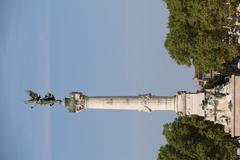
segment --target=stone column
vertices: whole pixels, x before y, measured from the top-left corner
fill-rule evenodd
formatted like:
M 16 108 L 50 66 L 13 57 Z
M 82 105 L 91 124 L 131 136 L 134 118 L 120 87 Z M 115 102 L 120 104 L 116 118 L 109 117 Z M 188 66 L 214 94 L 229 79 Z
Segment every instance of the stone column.
M 175 109 L 175 97 L 173 96 L 164 96 L 166 97 L 158 96 L 152 96 L 149 94 L 145 95 L 133 96 L 100 96 L 86 97 L 85 102 L 85 107 L 83 108 L 90 109 L 104 109 L 125 110 L 132 110 L 143 111 L 147 112 L 161 110 L 169 110 L 174 111 Z
M 122 110 L 134 110 L 148 112 L 160 110 L 166 110 L 175 111 L 176 105 L 177 105 L 175 96 L 152 96 L 151 94 L 147 94 L 136 96 L 86 96 L 84 95 L 80 92 L 73 92 L 69 94 L 69 98 L 65 98 L 64 103 L 64 104 L 68 109 L 71 112 L 78 112 L 83 109 L 101 109 Z

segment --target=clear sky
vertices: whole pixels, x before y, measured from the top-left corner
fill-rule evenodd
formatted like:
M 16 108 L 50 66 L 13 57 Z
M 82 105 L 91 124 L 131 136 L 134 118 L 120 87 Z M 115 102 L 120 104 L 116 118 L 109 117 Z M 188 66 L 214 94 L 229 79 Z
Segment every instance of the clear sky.
M 194 91 L 197 86 L 192 80 L 193 73 L 192 69 L 178 66 L 172 61 L 163 46 L 164 41 L 167 31 L 167 20 L 168 14 L 165 4 L 160 0 L 124 0 L 118 1 L 105 0 L 0 0 L 0 87 L 1 91 L 0 102 L 0 125 L 1 129 L 0 136 L 0 160 L 114 160 L 146 160 L 156 159 L 159 147 L 166 142 L 162 134 L 162 127 L 164 123 L 172 121 L 176 113 L 166 111 L 150 113 L 143 113 L 135 111 L 127 111 L 85 110 L 77 114 L 69 113 L 64 107 L 48 108 L 37 108 L 32 110 L 22 102 L 28 98 L 23 91 L 27 89 L 32 89 L 42 94 L 48 91 L 53 92 L 56 97 L 62 98 L 72 91 L 81 91 L 87 95 L 137 95 L 141 93 L 151 93 L 157 95 L 173 95 L 180 90 Z

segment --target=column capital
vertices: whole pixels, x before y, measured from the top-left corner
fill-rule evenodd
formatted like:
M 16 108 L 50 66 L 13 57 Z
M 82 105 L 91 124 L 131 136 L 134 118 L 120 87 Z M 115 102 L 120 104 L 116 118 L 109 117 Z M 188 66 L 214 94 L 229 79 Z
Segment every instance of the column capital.
M 85 108 L 85 104 L 87 96 L 86 96 L 81 92 L 71 92 L 70 94 L 69 92 L 69 97 L 67 97 L 64 99 L 65 105 L 68 108 L 69 112 L 79 112 L 83 109 Z

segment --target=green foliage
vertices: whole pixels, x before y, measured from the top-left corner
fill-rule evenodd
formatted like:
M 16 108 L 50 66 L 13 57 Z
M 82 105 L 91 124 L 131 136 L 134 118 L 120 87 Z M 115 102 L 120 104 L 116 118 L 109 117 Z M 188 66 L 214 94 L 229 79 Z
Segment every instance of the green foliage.
M 229 81 L 229 80 L 230 79 L 225 76 L 221 75 L 217 75 L 212 78 L 213 79 L 208 80 L 208 82 L 204 85 L 203 90 L 206 89 L 211 89 L 217 86 L 219 86 L 225 84 Z
M 222 125 L 215 124 L 209 121 L 205 121 L 203 117 L 195 116 L 188 117 L 189 116 L 177 117 L 173 123 L 165 124 L 163 133 L 166 138 L 168 143 L 164 146 L 160 147 L 158 158 L 158 160 L 233 160 L 238 159 L 236 154 L 236 150 L 237 142 L 233 140 L 229 134 L 225 133 Z
M 220 72 L 220 74 L 226 77 L 229 77 L 233 74 L 238 74 L 239 76 L 240 72 L 240 71 L 237 67 L 237 65 L 239 61 L 240 57 L 238 57 L 234 58 L 232 61 L 229 61 L 225 63 L 224 64 L 222 69 L 218 71 Z
M 220 74 L 215 76 L 211 79 L 207 81 L 207 83 L 203 86 L 203 90 L 206 89 L 210 89 L 215 87 L 218 86 L 225 84 L 230 80 L 228 79 L 232 76 L 231 75 L 235 74 L 240 75 L 240 71 L 237 67 L 238 62 L 240 57 L 237 57 L 235 58 L 231 61 L 229 61 L 223 64 L 223 66 L 219 71 Z
M 190 66 L 191 64 L 201 67 L 202 70 L 205 71 L 209 69 L 221 69 L 221 65 L 226 62 L 239 55 L 240 48 L 238 44 L 227 44 L 222 41 L 228 34 L 225 26 L 231 27 L 234 23 L 227 19 L 230 16 L 234 16 L 236 9 L 236 0 L 232 2 L 230 6 L 225 3 L 229 0 L 163 0 L 166 2 L 168 9 L 170 13 L 169 18 L 169 24 L 168 24 L 170 32 L 168 34 L 165 42 L 165 46 L 168 51 L 170 55 L 178 64 Z

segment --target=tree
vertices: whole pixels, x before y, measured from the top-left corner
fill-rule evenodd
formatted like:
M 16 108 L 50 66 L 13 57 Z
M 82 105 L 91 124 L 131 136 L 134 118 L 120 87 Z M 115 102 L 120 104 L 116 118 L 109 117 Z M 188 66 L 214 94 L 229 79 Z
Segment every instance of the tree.
M 231 75 L 236 74 L 236 75 L 240 75 L 240 71 L 237 66 L 239 61 L 240 57 L 237 57 L 232 60 L 233 61 L 229 61 L 225 63 L 224 62 L 222 69 L 219 70 L 219 74 L 214 76 L 213 78 L 208 80 L 206 84 L 203 86 L 203 90 L 207 89 L 211 89 L 217 86 L 220 86 L 225 84 L 230 81 L 229 80 L 231 76 Z
M 190 117 L 186 116 L 176 118 L 174 122 L 170 123 L 164 125 L 164 129 L 163 133 L 166 138 L 168 143 L 164 146 L 160 147 L 159 151 L 158 160 L 233 160 L 238 159 L 236 152 L 236 148 L 239 143 L 233 140 L 229 134 L 224 132 L 224 128 L 223 126 L 209 121 L 205 121 L 203 117 L 195 116 L 195 115 Z
M 233 22 L 227 19 L 230 17 L 235 15 L 236 7 L 236 2 L 233 0 L 231 1 L 231 5 L 227 5 L 228 0 L 164 0 L 166 3 L 170 14 L 168 26 L 170 31 L 167 35 L 165 46 L 168 51 L 170 55 L 178 64 L 190 66 L 191 65 L 196 65 L 200 67 L 204 71 L 211 69 L 219 70 L 222 66 L 222 64 L 233 59 L 236 56 L 240 55 L 240 48 L 239 44 L 235 43 L 224 43 L 223 39 L 228 37 L 228 29 L 233 26 Z
M 213 89 L 214 87 L 223 85 L 227 83 L 228 81 L 229 83 L 229 78 L 223 75 L 218 75 L 214 76 L 211 80 L 210 78 L 204 86 L 203 86 L 202 90 L 204 91 L 206 89 Z

